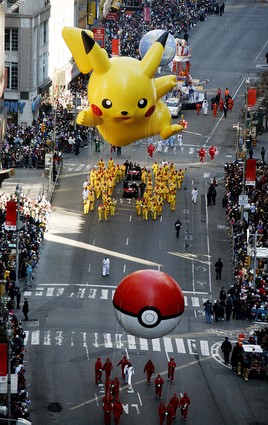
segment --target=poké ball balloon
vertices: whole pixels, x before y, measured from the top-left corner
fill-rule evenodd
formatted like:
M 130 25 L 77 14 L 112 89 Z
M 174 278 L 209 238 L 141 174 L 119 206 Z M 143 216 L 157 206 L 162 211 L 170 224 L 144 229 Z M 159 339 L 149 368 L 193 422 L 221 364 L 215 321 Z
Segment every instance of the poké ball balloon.
M 184 311 L 184 297 L 181 289 L 177 282 L 169 275 L 160 271 L 147 269 L 134 272 L 124 278 L 118 286 L 115 292 L 113 300 L 114 312 L 117 320 L 124 330 L 130 334 L 139 337 L 150 339 L 161 337 L 168 334 L 176 328 Z

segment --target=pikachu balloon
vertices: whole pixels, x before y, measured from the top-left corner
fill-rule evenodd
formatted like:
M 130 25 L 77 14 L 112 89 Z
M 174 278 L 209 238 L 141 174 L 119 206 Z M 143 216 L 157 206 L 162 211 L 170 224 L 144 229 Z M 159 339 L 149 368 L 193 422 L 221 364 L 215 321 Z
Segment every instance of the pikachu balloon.
M 96 43 L 91 32 L 65 26 L 62 32 L 64 40 L 68 46 L 79 69 L 83 73 L 91 73 L 88 86 L 88 96 L 90 107 L 78 113 L 77 124 L 87 126 L 96 126 L 103 137 L 108 143 L 117 146 L 125 146 L 137 140 L 159 134 L 164 140 L 184 129 L 183 125 L 171 124 L 171 118 L 169 110 L 161 98 L 176 86 L 176 77 L 171 75 L 155 78 L 154 77 L 163 55 L 168 33 L 162 34 L 151 46 L 141 61 L 130 57 L 118 57 L 109 59 L 107 52 Z

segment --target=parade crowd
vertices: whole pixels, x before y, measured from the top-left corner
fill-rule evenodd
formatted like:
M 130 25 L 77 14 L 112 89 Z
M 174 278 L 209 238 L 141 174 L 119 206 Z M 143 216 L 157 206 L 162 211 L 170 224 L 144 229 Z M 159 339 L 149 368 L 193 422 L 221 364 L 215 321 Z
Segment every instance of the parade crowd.
M 124 412 L 123 405 L 120 399 L 120 395 L 121 387 L 119 377 L 112 378 L 114 368 L 112 362 L 108 357 L 103 364 L 99 356 L 95 363 L 95 384 L 104 386 L 105 394 L 102 399 L 105 425 L 111 425 L 112 414 L 113 415 L 115 425 L 119 424 L 121 416 Z M 161 401 L 158 406 L 159 423 L 162 425 L 166 419 L 167 425 L 171 425 L 176 416 L 177 410 L 179 410 L 183 420 L 187 422 L 188 411 L 191 401 L 187 393 L 185 392 L 178 395 L 174 392 L 167 406 Z M 155 399 L 161 400 L 163 389 L 165 381 L 159 372 L 154 379 L 152 377 L 156 370 L 155 366 L 152 360 L 148 360 L 145 365 L 143 371 L 146 376 L 146 381 L 149 386 L 153 380 Z M 132 389 L 132 378 L 135 372 L 132 363 L 125 355 L 116 366 L 121 368 L 121 377 L 126 387 L 130 390 Z M 173 358 L 170 358 L 167 367 L 167 381 L 172 385 L 175 381 L 175 377 L 176 363 Z M 103 372 L 105 375 L 103 380 L 102 378 Z M 171 390 L 169 386 L 168 392 Z

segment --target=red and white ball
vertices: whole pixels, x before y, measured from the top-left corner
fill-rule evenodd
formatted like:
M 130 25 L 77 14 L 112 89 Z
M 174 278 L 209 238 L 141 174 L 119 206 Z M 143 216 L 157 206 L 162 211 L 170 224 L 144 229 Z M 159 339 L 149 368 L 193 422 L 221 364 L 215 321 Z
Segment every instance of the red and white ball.
M 181 289 L 179 285 L 172 277 L 165 273 L 157 270 L 146 269 L 134 272 L 124 278 L 118 286 L 115 292 L 113 300 L 114 312 L 117 320 L 124 330 L 130 334 L 139 337 L 150 339 L 161 337 L 168 334 L 176 328 L 184 311 L 184 297 Z

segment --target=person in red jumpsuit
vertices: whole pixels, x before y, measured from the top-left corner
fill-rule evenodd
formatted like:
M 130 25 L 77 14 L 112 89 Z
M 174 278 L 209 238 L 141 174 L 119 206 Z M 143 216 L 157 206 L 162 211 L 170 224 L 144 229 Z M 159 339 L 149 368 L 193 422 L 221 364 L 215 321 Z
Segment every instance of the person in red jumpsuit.
M 215 155 L 217 151 L 217 149 L 212 145 L 209 149 L 209 153 L 211 161 L 215 159 Z
M 234 103 L 233 99 L 231 98 L 233 97 L 229 97 L 228 102 L 228 111 L 232 111 Z
M 106 378 L 105 383 L 105 393 L 106 395 L 111 394 L 111 380 L 110 378 Z
M 100 357 L 98 357 L 95 363 L 95 381 L 96 385 L 101 382 L 102 374 L 102 369 L 103 367 Z
M 220 111 L 223 111 L 224 101 L 223 99 L 220 99 L 219 105 Z
M 144 368 L 144 373 L 146 373 L 147 377 L 147 383 L 149 384 L 151 383 L 151 379 L 152 375 L 155 371 L 155 367 L 151 360 L 148 360 Z
M 173 406 L 170 404 L 168 404 L 166 410 L 167 425 L 171 425 L 173 421 L 174 417 L 173 416 Z
M 162 425 L 163 425 L 164 421 L 165 421 L 166 413 L 166 406 L 162 403 L 164 402 L 160 402 L 158 409 L 159 419 L 159 424 Z
M 218 108 L 218 104 L 217 103 L 213 103 L 213 116 L 216 117 L 217 115 Z
M 125 380 L 125 378 L 124 369 L 127 364 L 129 364 L 129 361 L 126 356 L 123 356 L 123 357 L 119 362 L 117 365 L 117 367 L 121 365 L 121 367 L 122 379 Z
M 103 404 L 104 418 L 104 424 L 107 425 L 111 425 L 111 420 L 113 408 L 113 406 L 111 402 L 107 402 Z
M 105 371 L 106 375 L 106 379 L 111 377 L 111 374 L 113 367 L 112 363 L 108 357 L 107 359 L 103 366 L 103 370 Z
M 200 157 L 200 162 L 204 163 L 204 159 L 206 155 L 206 151 L 203 147 L 198 151 L 199 159 Z
M 112 403 L 112 397 L 111 393 L 104 395 L 102 399 L 103 405 L 108 403 Z
M 119 423 L 121 416 L 123 413 L 123 406 L 119 399 L 116 399 L 113 405 L 114 423 L 115 425 L 119 425 Z
M 180 409 L 182 418 L 186 421 L 187 421 L 188 408 L 189 408 L 190 403 L 190 399 L 187 394 L 185 391 L 183 397 L 181 397 L 180 402 Z
M 161 398 L 162 392 L 162 388 L 164 383 L 164 379 L 162 378 L 160 374 L 158 374 L 158 375 L 154 382 L 155 386 L 155 398 L 157 398 L 157 396 L 160 400 Z
M 174 358 L 171 357 L 168 363 L 168 379 L 170 379 L 172 383 L 173 381 L 174 383 L 174 376 L 176 365 L 175 360 L 174 362 Z
M 180 405 L 180 401 L 176 394 L 175 392 L 170 400 L 169 404 L 172 405 L 173 409 L 173 418 L 175 418 L 177 409 Z
M 150 159 L 151 158 L 153 157 L 154 150 L 155 152 L 155 148 L 151 142 L 147 148 L 147 151 Z
M 111 390 L 112 396 L 116 399 L 118 399 L 119 395 L 120 387 L 120 383 L 118 377 L 115 377 L 114 380 L 111 381 Z
M 196 107 L 197 115 L 199 115 L 201 107 L 201 104 L 200 103 L 196 103 Z

